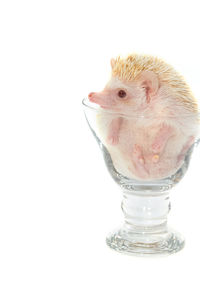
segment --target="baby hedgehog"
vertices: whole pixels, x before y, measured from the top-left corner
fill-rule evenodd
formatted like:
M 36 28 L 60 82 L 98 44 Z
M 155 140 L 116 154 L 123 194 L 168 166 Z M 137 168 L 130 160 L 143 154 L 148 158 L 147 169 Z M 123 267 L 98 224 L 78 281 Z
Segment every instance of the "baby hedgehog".
M 96 93 L 90 93 L 88 96 L 89 100 L 100 105 L 99 113 L 97 118 L 99 131 L 103 142 L 110 154 L 115 168 L 120 173 L 130 178 L 149 180 L 164 178 L 171 175 L 180 167 L 187 152 L 199 133 L 199 124 L 198 105 L 188 86 L 182 77 L 169 65 L 159 58 L 151 56 L 133 54 L 125 58 L 121 58 L 111 59 L 112 74 L 110 79 L 103 91 Z

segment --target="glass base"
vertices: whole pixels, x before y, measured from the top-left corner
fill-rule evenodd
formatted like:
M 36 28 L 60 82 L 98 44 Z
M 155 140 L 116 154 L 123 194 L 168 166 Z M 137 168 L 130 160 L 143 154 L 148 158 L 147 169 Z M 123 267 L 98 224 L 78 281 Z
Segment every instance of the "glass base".
M 179 251 L 183 248 L 185 243 L 183 237 L 177 232 L 172 229 L 165 227 L 165 231 L 160 231 L 158 227 L 154 233 L 150 232 L 134 231 L 127 229 L 125 224 L 121 229 L 117 230 L 107 236 L 106 242 L 109 247 L 121 253 L 132 255 L 143 256 L 163 256 L 171 254 Z

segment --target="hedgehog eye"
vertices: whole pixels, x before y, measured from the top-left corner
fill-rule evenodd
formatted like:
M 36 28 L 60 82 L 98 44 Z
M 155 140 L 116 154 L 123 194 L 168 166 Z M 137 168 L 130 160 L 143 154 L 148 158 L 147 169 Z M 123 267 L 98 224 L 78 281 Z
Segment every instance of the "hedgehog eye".
M 118 92 L 118 96 L 121 98 L 125 98 L 126 96 L 126 92 L 123 90 L 119 90 Z

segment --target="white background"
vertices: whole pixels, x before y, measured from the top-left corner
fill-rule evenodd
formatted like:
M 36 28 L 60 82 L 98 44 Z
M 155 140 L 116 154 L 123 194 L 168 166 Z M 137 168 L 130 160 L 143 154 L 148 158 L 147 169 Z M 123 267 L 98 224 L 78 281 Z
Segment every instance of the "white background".
M 1 0 L 0 5 L 0 300 L 63 299 L 85 299 L 89 300 L 116 299 L 199 299 L 200 240 L 199 231 L 200 224 L 199 213 L 200 206 L 199 175 L 199 163 L 200 151 L 194 155 L 190 169 L 181 183 L 174 190 L 171 196 L 172 210 L 169 216 L 169 223 L 186 237 L 186 246 L 181 252 L 169 257 L 153 259 L 132 257 L 118 254 L 108 248 L 105 243 L 106 234 L 121 223 L 123 218 L 120 208 L 121 195 L 119 189 L 107 172 L 99 149 L 88 128 L 82 112 L 81 101 L 89 92 L 102 89 L 110 73 L 109 58 L 134 52 L 157 55 L 171 64 L 184 75 L 197 98 L 200 99 L 199 86 L 200 53 L 199 34 L 200 21 L 198 5 L 200 1 L 143 1 L 93 1 L 53 1 L 49 0 L 19 1 Z

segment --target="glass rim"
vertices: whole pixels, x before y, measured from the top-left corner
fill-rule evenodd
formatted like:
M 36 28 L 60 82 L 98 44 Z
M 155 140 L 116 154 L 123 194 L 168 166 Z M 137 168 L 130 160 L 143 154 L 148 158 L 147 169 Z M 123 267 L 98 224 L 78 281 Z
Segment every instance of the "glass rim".
M 87 108 L 98 113 L 102 112 L 106 114 L 117 115 L 122 117 L 137 118 L 135 117 L 146 118 L 153 118 L 155 119 L 160 117 L 158 115 L 156 116 L 148 112 L 148 114 L 143 114 L 135 112 L 135 115 L 134 113 L 130 114 L 114 111 L 102 108 L 97 104 L 93 103 L 90 102 L 87 96 L 82 100 L 82 105 Z M 199 121 L 198 123 L 200 124 L 200 111 L 199 109 L 196 113 L 192 113 L 190 110 L 188 114 L 181 114 L 181 118 L 185 118 L 198 117 L 197 120 Z M 178 118 L 176 117 L 178 116 L 168 116 L 166 115 L 164 116 L 170 119 Z

